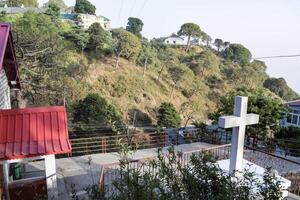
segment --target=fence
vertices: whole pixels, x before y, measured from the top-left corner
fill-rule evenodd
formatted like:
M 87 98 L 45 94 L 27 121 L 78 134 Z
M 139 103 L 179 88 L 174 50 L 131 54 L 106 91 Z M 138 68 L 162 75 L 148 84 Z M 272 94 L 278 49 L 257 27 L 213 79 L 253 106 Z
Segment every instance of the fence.
M 74 156 L 87 155 L 91 154 L 100 153 L 117 152 L 119 149 L 118 141 L 122 140 L 122 142 L 129 144 L 134 150 L 139 149 L 149 148 L 160 147 L 166 146 L 166 133 L 142 133 L 140 134 L 124 135 L 102 136 L 79 138 L 70 139 L 72 147 L 72 153 L 69 154 L 69 156 Z

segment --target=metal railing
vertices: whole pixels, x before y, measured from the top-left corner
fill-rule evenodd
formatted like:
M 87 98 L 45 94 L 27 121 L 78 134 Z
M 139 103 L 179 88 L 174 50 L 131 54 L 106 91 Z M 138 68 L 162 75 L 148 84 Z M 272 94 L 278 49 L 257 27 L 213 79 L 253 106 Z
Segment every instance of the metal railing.
M 120 135 L 106 136 L 89 137 L 81 138 L 76 138 L 70 139 L 72 147 L 72 152 L 67 155 L 71 157 L 76 156 L 87 155 L 91 154 L 102 153 L 116 152 L 120 149 L 118 143 L 121 139 L 124 143 L 131 145 L 132 149 L 133 150 L 149 148 L 162 147 L 166 146 L 166 133 L 143 133 L 141 134 Z

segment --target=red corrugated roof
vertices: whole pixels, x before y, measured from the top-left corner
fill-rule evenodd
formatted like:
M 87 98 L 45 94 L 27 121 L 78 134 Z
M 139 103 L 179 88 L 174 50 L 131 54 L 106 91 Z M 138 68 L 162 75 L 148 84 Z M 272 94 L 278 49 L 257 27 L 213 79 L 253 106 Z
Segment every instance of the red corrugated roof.
M 30 157 L 53 154 L 58 154 L 71 152 L 71 146 L 69 140 L 68 134 L 66 112 L 64 107 L 58 106 L 56 107 L 26 108 L 24 109 L 0 110 L 0 160 L 6 160 Z
M 9 82 L 10 87 L 12 87 L 11 82 L 12 81 L 16 81 L 16 86 L 13 87 L 21 88 L 20 87 L 18 71 L 18 66 L 16 58 L 15 50 L 13 42 L 13 36 L 12 38 L 11 28 L 10 24 L 6 23 L 0 23 L 0 70 L 4 68 L 5 71 Z

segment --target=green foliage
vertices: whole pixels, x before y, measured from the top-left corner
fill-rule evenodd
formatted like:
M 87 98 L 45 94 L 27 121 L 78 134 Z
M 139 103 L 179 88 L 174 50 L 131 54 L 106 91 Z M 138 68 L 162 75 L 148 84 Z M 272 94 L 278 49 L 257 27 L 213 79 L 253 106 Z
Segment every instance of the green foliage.
M 156 54 L 156 50 L 152 45 L 147 39 L 143 38 L 142 41 L 142 47 L 139 55 L 137 59 L 137 64 L 141 66 L 147 67 L 147 65 L 152 64 L 155 60 L 157 56 Z
M 102 98 L 99 94 L 93 93 L 92 94 L 88 94 L 83 100 L 80 100 L 74 109 L 74 115 L 73 122 L 78 123 L 80 123 L 94 125 L 94 124 L 106 126 L 112 126 L 117 123 L 121 122 L 121 116 L 120 114 L 115 107 L 107 102 L 106 99 Z
M 56 4 L 52 4 L 52 3 L 48 5 L 47 8 L 46 12 L 44 13 L 46 14 L 56 18 L 58 18 L 60 14 L 60 9 Z
M 264 200 L 268 200 L 281 199 L 282 195 L 282 191 L 280 190 L 282 182 L 283 181 L 278 180 L 278 178 L 276 181 L 276 176 L 278 174 L 271 169 L 272 168 L 267 168 L 266 171 L 263 176 L 263 184 L 260 184 L 258 188 L 259 188 L 259 192 Z
M 223 97 L 221 99 L 218 110 L 210 116 L 213 119 L 217 120 L 219 116 L 226 115 L 232 115 L 234 108 L 234 100 L 235 96 L 246 96 L 249 98 L 248 103 L 248 112 L 260 115 L 259 124 L 247 127 L 247 133 L 252 136 L 264 138 L 266 137 L 270 137 L 278 130 L 279 126 L 279 120 L 282 120 L 283 114 L 286 110 L 286 108 L 281 101 L 268 94 L 264 90 L 260 89 L 251 89 L 241 88 L 234 91 L 230 92 Z
M 7 4 L 12 7 L 19 7 L 23 4 L 23 0 L 8 0 Z
M 102 26 L 98 23 L 93 23 L 89 28 L 87 32 L 89 33 L 89 41 L 87 45 L 88 49 L 94 50 L 97 52 L 98 50 L 102 51 L 102 52 L 111 47 L 112 40 L 110 34 L 102 28 Z
M 89 33 L 79 28 L 73 28 L 71 31 L 66 33 L 65 36 L 66 39 L 73 42 L 76 48 L 78 48 L 82 53 L 87 46 L 90 40 L 91 40 L 90 37 Z M 93 36 L 92 34 L 91 38 Z
M 128 20 L 127 27 L 126 25 L 126 30 L 132 33 L 140 38 L 142 37 L 142 34 L 141 33 L 143 29 L 143 25 L 144 25 L 142 21 L 142 20 L 138 19 L 140 18 L 129 17 Z
M 8 0 L 7 5 L 8 3 L 8 6 L 16 7 L 20 7 L 22 4 L 26 7 L 37 7 L 38 5 L 38 4 L 37 0 Z
M 275 137 L 280 139 L 284 139 L 291 138 L 296 139 L 300 138 L 300 128 L 294 127 L 295 126 L 290 126 L 288 127 L 284 127 L 280 128 L 280 129 L 277 133 L 276 131 Z
M 141 166 L 137 168 L 132 167 L 132 164 L 126 156 L 120 160 L 120 177 L 113 183 L 117 191 L 112 195 L 111 199 L 121 199 L 128 200 L 132 199 L 161 200 L 166 200 L 170 199 L 179 200 L 183 199 L 188 200 L 204 199 L 211 200 L 230 200 L 234 199 L 243 200 L 253 200 L 261 197 L 267 200 L 278 200 L 282 198 L 282 187 L 279 178 L 275 176 L 273 171 L 269 170 L 265 173 L 262 181 L 257 180 L 252 172 L 248 170 L 240 174 L 240 178 L 236 182 L 236 177 L 232 174 L 227 174 L 223 172 L 217 164 L 213 156 L 207 153 L 196 155 L 192 155 L 189 163 L 185 165 L 181 162 L 182 154 L 174 151 L 174 147 L 171 147 L 168 154 L 164 154 L 160 148 L 158 152 L 158 158 L 152 161 L 141 163 Z
M 75 7 L 74 6 L 74 11 L 77 13 L 85 14 L 89 14 L 94 15 L 96 10 L 96 7 L 87 0 L 76 0 Z
M 192 38 L 196 39 L 200 38 L 203 34 L 203 33 L 198 25 L 194 23 L 186 23 L 184 24 L 183 24 L 178 32 L 178 35 L 181 36 L 187 36 L 188 38 L 188 40 L 186 50 L 189 50 L 190 43 L 190 39 Z
M 283 99 L 288 101 L 293 100 L 299 98 L 299 95 L 290 88 L 287 84 L 284 78 L 267 78 L 263 84 L 263 86 L 271 91 Z
M 242 45 L 240 44 L 230 44 L 224 51 L 224 58 L 229 60 L 232 61 L 236 62 L 242 66 L 248 65 L 250 62 L 252 56 L 250 51 Z
M 210 50 L 204 50 L 204 51 L 198 54 L 192 54 L 189 56 L 185 57 L 183 61 L 187 63 L 188 67 L 189 66 L 196 76 L 202 76 L 200 77 L 206 76 L 210 74 L 216 74 L 221 71 L 220 70 L 219 68 L 220 62 L 219 58 Z
M 158 120 L 157 125 L 161 127 L 165 127 L 170 128 L 172 127 L 175 128 L 179 127 L 181 123 L 181 119 L 179 114 L 175 108 L 173 104 L 164 102 L 164 103 L 161 104 L 158 111 Z
M 121 56 L 126 58 L 129 59 L 135 60 L 139 54 L 141 50 L 141 42 L 139 38 L 133 34 L 123 29 L 116 29 L 112 31 L 112 34 L 114 42 L 114 51 L 117 57 L 117 61 L 116 68 L 118 65 L 119 57 Z
M 65 0 L 50 0 L 44 4 L 43 7 L 47 7 L 46 8 L 50 5 L 52 4 L 56 5 L 59 9 L 64 10 L 66 10 L 68 8 L 64 1 Z
M 55 81 L 58 80 L 62 80 L 64 75 L 64 70 L 65 66 L 62 67 L 62 59 L 64 58 L 66 43 L 60 35 L 59 24 L 52 21 L 51 17 L 43 14 L 28 12 L 15 20 L 14 27 L 15 38 L 19 38 L 15 44 L 16 46 L 18 60 L 21 67 L 20 75 L 23 81 L 24 87 L 22 91 L 22 96 L 28 100 L 29 102 L 37 105 L 57 103 L 58 98 L 63 99 L 62 92 L 64 85 L 61 81 Z M 51 102 L 52 98 L 56 99 L 55 102 Z
M 219 38 L 215 39 L 214 44 L 217 48 L 217 49 L 219 52 L 221 48 L 224 44 L 224 43 L 222 39 L 217 39 Z

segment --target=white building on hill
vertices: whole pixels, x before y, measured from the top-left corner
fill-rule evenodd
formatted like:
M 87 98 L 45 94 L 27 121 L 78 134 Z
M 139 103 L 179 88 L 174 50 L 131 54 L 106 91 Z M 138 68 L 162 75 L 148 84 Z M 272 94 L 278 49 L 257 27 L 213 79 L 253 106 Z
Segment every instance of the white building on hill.
M 94 23 L 98 23 L 102 26 L 104 30 L 110 30 L 111 28 L 111 21 L 107 18 L 103 16 L 99 16 L 87 14 L 78 14 L 68 13 L 65 13 L 61 14 L 61 19 L 64 21 L 68 21 L 75 24 L 81 28 L 85 30 L 86 30 Z
M 186 42 L 184 38 L 179 36 L 174 33 L 169 36 L 165 38 L 164 39 L 164 43 L 168 45 L 186 45 L 187 42 Z

